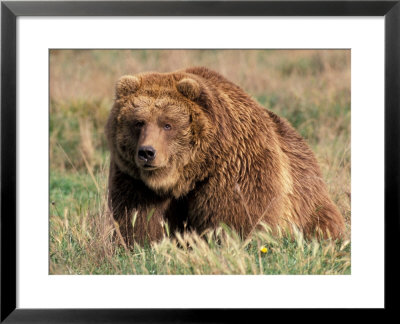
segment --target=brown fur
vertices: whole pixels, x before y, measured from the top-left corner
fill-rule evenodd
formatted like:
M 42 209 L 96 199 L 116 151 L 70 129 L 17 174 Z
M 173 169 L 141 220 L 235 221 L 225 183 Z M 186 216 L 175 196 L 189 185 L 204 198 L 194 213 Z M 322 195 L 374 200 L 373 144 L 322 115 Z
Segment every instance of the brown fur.
M 341 236 L 345 229 L 343 218 L 329 197 L 316 160 L 307 144 L 288 122 L 253 101 L 244 91 L 215 72 L 204 68 L 190 68 L 172 73 L 151 73 L 122 77 L 117 85 L 117 96 L 106 127 L 111 155 L 109 186 L 109 199 L 113 214 L 127 243 L 159 240 L 163 234 L 161 223 L 167 223 L 171 233 L 186 229 L 201 232 L 225 223 L 245 237 L 263 220 L 273 228 L 292 229 L 293 224 L 308 237 L 316 234 L 336 238 Z M 153 147 L 156 151 L 156 158 L 146 167 L 138 157 L 138 148 L 144 145 Z M 132 228 L 132 217 L 136 214 L 135 223 Z

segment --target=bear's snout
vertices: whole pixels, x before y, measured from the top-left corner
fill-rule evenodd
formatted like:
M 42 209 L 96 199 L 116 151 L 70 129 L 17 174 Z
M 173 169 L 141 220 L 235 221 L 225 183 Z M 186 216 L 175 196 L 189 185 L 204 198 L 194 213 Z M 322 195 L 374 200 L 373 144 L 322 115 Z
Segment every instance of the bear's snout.
M 156 150 L 151 146 L 143 146 L 139 148 L 138 153 L 138 159 L 142 161 L 149 162 L 153 161 L 155 158 L 156 154 Z

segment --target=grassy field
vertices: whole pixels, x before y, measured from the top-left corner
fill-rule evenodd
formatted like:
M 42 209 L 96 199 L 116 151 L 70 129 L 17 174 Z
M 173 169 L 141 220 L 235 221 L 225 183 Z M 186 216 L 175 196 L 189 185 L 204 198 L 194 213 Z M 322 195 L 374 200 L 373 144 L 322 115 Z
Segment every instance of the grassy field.
M 345 218 L 349 238 L 351 229 L 350 152 L 350 51 L 340 50 L 172 50 L 53 50 L 50 54 L 50 231 L 50 274 L 351 274 L 351 245 L 349 239 L 341 241 L 305 241 L 301 235 L 272 237 L 266 228 L 243 241 L 227 228 L 219 228 L 204 239 L 194 235 L 185 235 L 174 240 L 167 237 L 161 242 L 148 246 L 136 246 L 132 252 L 112 241 L 115 228 L 107 207 L 106 191 L 109 157 L 103 130 L 113 100 L 115 82 L 121 75 L 149 71 L 165 72 L 195 65 L 204 65 L 219 72 L 240 86 L 262 104 L 290 121 L 308 142 L 317 156 L 332 198 Z

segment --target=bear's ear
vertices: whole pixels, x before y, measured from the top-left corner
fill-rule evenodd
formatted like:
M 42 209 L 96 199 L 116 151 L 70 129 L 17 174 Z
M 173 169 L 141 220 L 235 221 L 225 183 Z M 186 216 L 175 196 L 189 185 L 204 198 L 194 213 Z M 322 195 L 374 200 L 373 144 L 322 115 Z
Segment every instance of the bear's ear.
M 186 97 L 191 100 L 195 100 L 199 98 L 201 93 L 201 89 L 200 85 L 196 80 L 189 78 L 184 78 L 177 83 L 177 87 L 178 91 Z
M 122 76 L 118 81 L 116 87 L 116 93 L 117 97 L 126 96 L 135 92 L 140 88 L 141 82 L 140 78 L 135 76 L 127 75 L 126 76 Z

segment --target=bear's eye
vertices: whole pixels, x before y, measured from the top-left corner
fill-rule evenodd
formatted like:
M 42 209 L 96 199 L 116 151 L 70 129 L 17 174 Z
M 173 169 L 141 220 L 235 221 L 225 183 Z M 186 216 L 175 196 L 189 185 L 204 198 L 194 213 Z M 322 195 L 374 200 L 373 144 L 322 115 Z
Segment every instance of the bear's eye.
M 142 121 L 137 121 L 137 123 L 136 121 L 134 125 L 135 127 L 136 128 L 142 128 L 144 126 L 144 122 Z
M 165 124 L 164 127 L 165 130 L 171 130 L 172 126 L 169 124 Z

